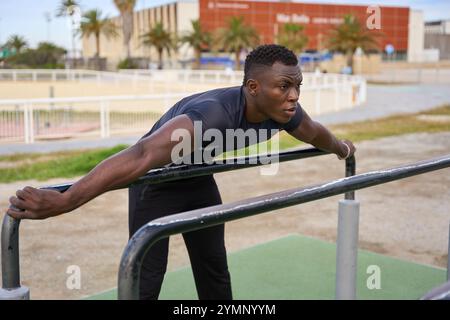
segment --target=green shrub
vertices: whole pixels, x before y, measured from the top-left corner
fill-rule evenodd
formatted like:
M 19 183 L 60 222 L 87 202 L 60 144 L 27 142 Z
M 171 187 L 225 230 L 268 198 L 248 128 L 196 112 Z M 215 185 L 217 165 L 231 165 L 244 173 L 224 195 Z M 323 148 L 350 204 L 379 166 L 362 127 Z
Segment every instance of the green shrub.
M 140 67 L 131 59 L 127 58 L 125 59 L 120 61 L 117 66 L 117 69 L 137 69 Z

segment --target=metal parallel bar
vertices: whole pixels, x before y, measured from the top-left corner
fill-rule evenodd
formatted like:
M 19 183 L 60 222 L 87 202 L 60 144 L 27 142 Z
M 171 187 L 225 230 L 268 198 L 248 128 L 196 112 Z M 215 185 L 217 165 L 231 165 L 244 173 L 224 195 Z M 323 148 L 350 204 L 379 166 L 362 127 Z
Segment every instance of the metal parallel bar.
M 11 289 L 20 287 L 20 277 L 19 258 L 19 228 L 20 220 L 17 220 L 5 214 L 2 225 L 1 244 L 2 272 L 2 287 L 5 289 Z
M 450 300 L 450 281 L 447 282 L 436 287 L 427 292 L 425 295 L 420 298 L 420 300 Z
M 330 153 L 314 148 L 310 148 L 283 152 L 276 154 L 227 159 L 210 164 L 181 165 L 170 167 L 154 169 L 130 185 L 143 184 L 155 184 L 217 173 L 263 165 L 273 162 L 282 162 L 329 154 Z M 20 287 L 19 238 L 19 227 L 20 221 L 9 216 L 5 215 L 2 226 L 1 242 L 2 270 L 2 287 L 5 289 Z M 64 192 L 72 186 L 72 183 L 63 184 L 44 187 L 41 189 L 49 189 Z M 127 186 L 116 188 L 117 189 L 127 188 Z
M 151 246 L 159 240 L 174 234 L 197 230 L 265 212 L 283 208 L 328 197 L 347 192 L 378 185 L 432 171 L 450 167 L 450 154 L 444 157 L 431 159 L 405 166 L 361 174 L 306 188 L 297 188 L 227 204 L 210 207 L 172 215 L 151 221 L 136 232 L 130 240 L 123 253 L 119 268 L 118 287 L 118 299 L 139 299 L 139 278 L 141 265 L 146 253 Z
M 274 161 L 283 162 L 302 159 L 329 154 L 329 152 L 324 151 L 314 148 L 308 148 L 283 152 L 264 156 L 250 156 L 239 158 L 235 158 L 227 159 L 209 164 L 204 164 L 179 165 L 171 167 L 159 168 L 151 170 L 145 175 L 139 178 L 129 186 L 141 184 L 156 184 L 207 175 L 235 170 L 264 165 Z M 48 186 L 43 188 L 64 192 L 72 186 L 72 183 L 63 184 Z M 127 186 L 115 188 L 118 189 L 126 188 Z

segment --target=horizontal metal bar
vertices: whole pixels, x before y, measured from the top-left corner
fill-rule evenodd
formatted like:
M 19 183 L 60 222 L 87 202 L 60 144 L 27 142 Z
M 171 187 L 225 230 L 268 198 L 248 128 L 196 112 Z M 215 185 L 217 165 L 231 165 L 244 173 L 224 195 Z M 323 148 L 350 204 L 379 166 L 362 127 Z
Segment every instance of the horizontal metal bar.
M 278 154 L 251 156 L 227 159 L 209 164 L 204 163 L 200 164 L 184 165 L 178 165 L 170 167 L 159 168 L 151 170 L 145 175 L 138 179 L 130 185 L 147 184 L 158 184 L 164 182 L 172 181 L 207 175 L 223 172 L 247 168 L 264 165 L 271 161 L 271 163 L 288 161 L 302 159 L 329 154 L 329 152 L 324 151 L 314 148 L 309 148 L 305 149 L 298 149 L 290 151 L 281 152 Z M 64 192 L 70 188 L 73 183 L 67 183 L 43 187 L 43 189 L 52 189 L 60 192 Z M 118 189 L 126 188 L 127 186 L 115 188 Z
M 227 204 L 200 209 L 168 216 L 151 221 L 136 232 L 127 244 L 120 263 L 118 282 L 118 299 L 139 299 L 139 277 L 141 265 L 146 253 L 151 246 L 159 240 L 174 234 L 187 232 L 262 213 L 324 198 L 351 191 L 369 187 L 448 167 L 450 167 L 450 154 L 443 157 L 428 160 L 401 167 L 365 173 L 306 188 L 297 188 Z

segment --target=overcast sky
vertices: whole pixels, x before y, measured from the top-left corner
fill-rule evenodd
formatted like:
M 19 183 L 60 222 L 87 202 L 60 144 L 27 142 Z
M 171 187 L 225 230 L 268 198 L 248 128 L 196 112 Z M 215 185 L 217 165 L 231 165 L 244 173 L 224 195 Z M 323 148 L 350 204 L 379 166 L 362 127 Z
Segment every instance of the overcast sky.
M 70 29 L 65 18 L 56 18 L 55 15 L 60 0 L 0 0 L 0 44 L 2 44 L 13 34 L 17 34 L 25 37 L 31 47 L 35 47 L 38 42 L 49 40 L 68 49 L 71 47 Z M 444 19 L 450 19 L 450 0 L 379 0 L 375 1 L 353 0 L 308 0 L 299 2 L 338 4 L 364 4 L 396 6 L 405 6 L 414 9 L 423 10 L 425 21 Z M 115 7 L 112 0 L 79 0 L 83 11 L 95 8 L 101 9 L 103 13 L 109 16 L 117 16 L 118 12 Z M 165 3 L 175 2 L 168 0 L 138 0 L 136 10 Z M 46 18 L 46 12 L 50 14 L 50 23 Z

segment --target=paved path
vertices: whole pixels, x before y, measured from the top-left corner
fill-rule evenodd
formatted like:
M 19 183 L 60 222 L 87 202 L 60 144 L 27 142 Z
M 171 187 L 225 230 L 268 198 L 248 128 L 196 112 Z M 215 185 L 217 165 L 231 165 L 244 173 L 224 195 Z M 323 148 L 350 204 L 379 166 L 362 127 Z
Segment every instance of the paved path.
M 364 105 L 348 110 L 315 117 L 315 120 L 327 125 L 366 120 L 384 117 L 395 114 L 406 113 L 413 113 L 433 108 L 445 104 L 450 104 L 450 85 L 435 85 L 424 84 L 420 85 L 368 85 L 367 101 Z
M 422 84 L 420 85 L 368 85 L 367 101 L 364 105 L 348 110 L 315 117 L 314 119 L 326 125 L 344 123 L 384 117 L 394 114 L 405 113 L 412 113 L 425 110 L 430 109 L 443 104 L 450 104 L 450 85 L 438 85 Z M 104 139 L 76 140 L 69 140 L 49 142 L 38 142 L 28 145 L 22 143 L 18 144 L 0 144 L 0 155 L 4 155 L 18 153 L 32 153 L 39 152 L 44 153 L 65 150 L 89 148 L 110 147 L 119 144 L 132 144 L 138 140 L 140 136 L 133 136 L 129 137 L 115 137 Z

